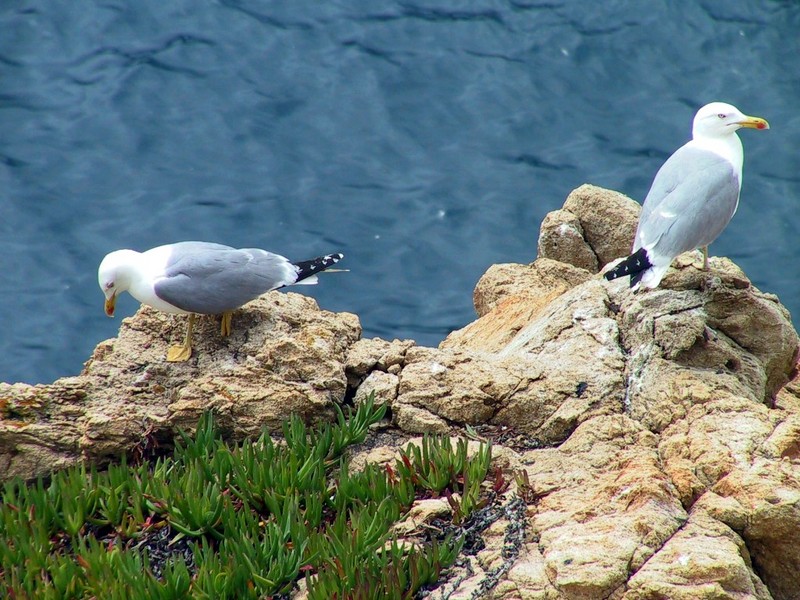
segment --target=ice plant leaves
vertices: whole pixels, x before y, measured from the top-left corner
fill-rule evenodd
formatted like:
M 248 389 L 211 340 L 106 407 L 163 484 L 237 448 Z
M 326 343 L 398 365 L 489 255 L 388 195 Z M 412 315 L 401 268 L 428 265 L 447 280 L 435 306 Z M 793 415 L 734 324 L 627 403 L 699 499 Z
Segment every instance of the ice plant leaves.
M 294 416 L 283 425 L 283 440 L 274 441 L 268 432 L 239 444 L 225 444 L 210 413 L 202 417 L 193 436 L 182 434 L 172 455 L 135 467 L 124 460 L 102 472 L 81 465 L 55 473 L 48 482 L 7 482 L 0 493 L 0 590 L 9 597 L 108 598 L 261 598 L 286 593 L 305 577 L 310 598 L 410 598 L 419 589 L 438 580 L 442 570 L 454 562 L 463 541 L 451 535 L 440 539 L 420 539 L 411 544 L 391 536 L 392 527 L 419 497 L 447 496 L 455 523 L 461 522 L 486 500 L 481 487 L 489 472 L 490 447 L 482 443 L 470 456 L 466 441 L 426 435 L 419 445 L 410 444 L 392 466 L 368 465 L 362 472 L 350 473 L 344 451 L 365 439 L 370 425 L 381 419 L 386 409 L 369 400 L 346 415 L 339 409 L 336 423 L 310 429 Z

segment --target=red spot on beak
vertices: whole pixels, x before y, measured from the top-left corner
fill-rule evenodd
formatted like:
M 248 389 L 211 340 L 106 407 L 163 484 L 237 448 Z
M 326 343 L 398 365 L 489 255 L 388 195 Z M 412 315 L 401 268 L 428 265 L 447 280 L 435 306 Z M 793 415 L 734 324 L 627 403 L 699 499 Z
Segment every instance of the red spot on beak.
M 113 296 L 105 301 L 105 307 L 104 305 L 106 315 L 110 317 L 114 316 L 116 297 L 114 294 Z
M 766 128 L 766 124 L 762 122 L 759 122 L 757 125 L 757 129 L 762 129 L 762 130 Z

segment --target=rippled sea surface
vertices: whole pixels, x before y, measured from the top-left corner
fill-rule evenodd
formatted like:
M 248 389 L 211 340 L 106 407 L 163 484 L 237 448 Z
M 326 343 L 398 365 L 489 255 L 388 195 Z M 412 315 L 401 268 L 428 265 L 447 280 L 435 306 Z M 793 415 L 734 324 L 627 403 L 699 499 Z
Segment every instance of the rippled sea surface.
M 121 321 L 105 318 L 95 268 L 106 252 L 125 247 L 142 250 L 167 242 L 195 239 L 266 248 L 297 260 L 343 250 L 350 273 L 326 276 L 319 286 L 298 289 L 317 298 L 323 309 L 358 313 L 366 337 L 411 338 L 430 346 L 475 318 L 470 296 L 477 280 L 492 263 L 533 261 L 540 220 L 585 181 L 618 190 L 641 201 L 662 161 L 688 139 L 694 110 L 712 100 L 723 100 L 770 121 L 770 132 L 742 131 L 746 159 L 740 211 L 710 251 L 733 258 L 760 289 L 778 294 L 797 320 L 800 310 L 800 3 L 792 1 L 659 1 L 647 2 L 294 0 L 290 2 L 142 0 L 136 2 L 72 0 L 68 2 L 7 2 L 0 4 L 0 267 L 0 381 L 46 382 L 77 373 L 97 343 L 116 334 Z M 132 315 L 138 304 L 126 294 L 118 305 L 118 316 Z

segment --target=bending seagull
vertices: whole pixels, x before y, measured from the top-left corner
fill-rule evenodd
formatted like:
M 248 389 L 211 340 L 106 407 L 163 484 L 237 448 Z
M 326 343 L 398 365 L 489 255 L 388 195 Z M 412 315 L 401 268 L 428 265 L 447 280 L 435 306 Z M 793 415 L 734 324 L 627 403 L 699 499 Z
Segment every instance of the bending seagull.
M 703 248 L 704 270 L 708 270 L 708 245 L 716 239 L 728 224 L 736 211 L 740 195 L 743 158 L 742 144 L 736 132 L 740 128 L 768 129 L 769 125 L 765 119 L 745 115 L 732 105 L 715 102 L 701 108 L 694 117 L 692 139 L 670 156 L 657 173 L 643 205 L 631 255 L 603 275 L 609 280 L 629 275 L 631 288 L 636 290 L 642 285 L 649 288 L 657 287 L 673 259 L 683 252 Z
M 120 293 L 127 291 L 140 302 L 167 313 L 190 314 L 184 344 L 169 348 L 167 360 L 172 362 L 189 360 L 191 353 L 192 330 L 196 314 L 222 314 L 221 333 L 224 337 L 231 333 L 231 312 L 266 292 L 293 284 L 317 284 L 317 274 L 329 268 L 343 258 L 343 254 L 337 253 L 295 263 L 282 256 L 255 248 L 238 249 L 215 243 L 190 241 L 160 246 L 142 253 L 127 249 L 110 252 L 102 261 L 98 270 L 98 282 L 105 296 L 105 312 L 111 318 L 114 314 L 116 299 Z

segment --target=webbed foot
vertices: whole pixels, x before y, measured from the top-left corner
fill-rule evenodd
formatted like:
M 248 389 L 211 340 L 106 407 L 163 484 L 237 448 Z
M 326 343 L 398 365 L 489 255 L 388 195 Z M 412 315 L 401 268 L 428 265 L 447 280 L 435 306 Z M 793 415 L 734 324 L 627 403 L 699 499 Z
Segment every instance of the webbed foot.
M 190 359 L 192 352 L 191 346 L 177 345 L 178 346 L 173 346 L 168 349 L 166 360 L 169 362 L 184 362 Z
M 169 362 L 184 362 L 190 359 L 192 352 L 191 341 L 192 343 L 192 333 L 195 317 L 195 313 L 190 313 L 188 319 L 185 339 L 182 345 L 173 346 L 168 349 L 166 360 Z

